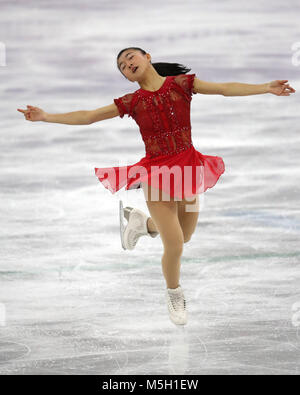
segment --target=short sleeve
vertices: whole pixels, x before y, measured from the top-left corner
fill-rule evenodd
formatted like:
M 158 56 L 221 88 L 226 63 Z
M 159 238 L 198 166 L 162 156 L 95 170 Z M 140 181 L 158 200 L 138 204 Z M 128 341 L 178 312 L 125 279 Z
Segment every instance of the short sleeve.
M 196 94 L 193 91 L 193 84 L 196 74 L 180 74 L 176 76 L 175 76 L 174 80 L 184 91 L 188 96 L 189 97 L 191 98 L 193 94 Z
M 124 94 L 126 95 L 114 99 L 114 102 L 118 108 L 120 117 L 123 118 L 125 114 L 128 114 L 128 116 L 131 116 L 131 105 L 133 97 L 133 93 L 128 93 L 130 94 Z

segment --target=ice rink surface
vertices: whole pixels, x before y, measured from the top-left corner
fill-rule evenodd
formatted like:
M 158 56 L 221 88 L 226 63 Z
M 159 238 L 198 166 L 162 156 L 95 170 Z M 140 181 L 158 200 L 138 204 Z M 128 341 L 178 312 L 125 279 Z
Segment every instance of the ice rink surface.
M 273 374 L 298 375 L 300 366 L 300 167 L 299 150 L 300 32 L 299 21 L 300 5 L 298 0 L 260 2 L 218 1 L 151 1 L 105 1 L 8 1 L 0 0 L 1 61 L 0 206 L 0 374 Z M 147 211 L 142 191 L 123 191 L 113 196 L 95 177 L 94 167 L 118 166 L 135 163 L 144 155 L 144 146 L 137 125 L 126 116 L 84 126 L 29 122 L 15 109 L 33 105 L 53 113 L 93 109 L 110 104 L 116 98 L 140 88 L 125 79 L 116 68 L 116 55 L 127 46 L 138 46 L 150 53 L 153 62 L 177 62 L 185 65 L 202 80 L 217 82 L 265 83 L 277 79 L 288 79 L 296 94 L 282 98 L 271 94 L 234 97 L 194 94 L 191 111 L 193 144 L 202 154 L 222 156 L 227 168 L 214 188 L 202 195 L 198 226 L 190 242 L 185 244 L 181 268 L 181 282 L 187 301 L 189 320 L 185 329 L 177 328 L 169 319 L 164 297 L 165 283 L 161 269 L 162 243 L 160 238 L 142 237 L 134 251 L 123 251 L 119 238 L 118 201 Z

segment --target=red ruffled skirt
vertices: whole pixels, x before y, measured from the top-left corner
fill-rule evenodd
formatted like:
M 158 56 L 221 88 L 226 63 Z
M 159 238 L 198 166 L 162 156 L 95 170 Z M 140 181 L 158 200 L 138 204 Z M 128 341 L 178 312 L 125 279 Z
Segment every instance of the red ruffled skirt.
M 145 182 L 153 188 L 157 188 L 162 190 L 169 195 L 174 198 L 182 199 L 184 197 L 188 197 L 205 192 L 208 188 L 212 188 L 216 183 L 225 170 L 225 165 L 222 158 L 217 156 L 204 155 L 198 151 L 191 144 L 191 147 L 179 153 L 173 154 L 162 155 L 152 158 L 147 155 L 136 163 L 128 166 L 100 168 L 95 168 L 95 173 L 101 183 L 113 194 L 125 186 L 125 190 L 141 188 L 141 183 Z

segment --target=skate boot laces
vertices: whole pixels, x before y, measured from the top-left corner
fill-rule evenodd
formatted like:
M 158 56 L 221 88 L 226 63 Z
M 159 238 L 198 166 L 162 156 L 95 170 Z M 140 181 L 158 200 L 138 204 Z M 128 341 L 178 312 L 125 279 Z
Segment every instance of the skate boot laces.
M 186 302 L 182 292 L 175 293 L 171 293 L 169 292 L 170 299 L 173 307 L 176 312 L 181 312 L 185 310 L 186 308 Z

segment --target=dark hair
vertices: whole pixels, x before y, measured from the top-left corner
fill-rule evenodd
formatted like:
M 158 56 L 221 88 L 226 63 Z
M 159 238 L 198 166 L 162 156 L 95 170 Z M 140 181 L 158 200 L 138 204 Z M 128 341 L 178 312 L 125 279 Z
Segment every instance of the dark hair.
M 191 69 L 186 67 L 181 64 L 175 63 L 160 62 L 152 63 L 151 61 L 151 64 L 155 69 L 159 75 L 164 76 L 171 76 L 188 73 Z M 147 53 L 142 49 L 138 47 L 127 47 L 129 48 L 125 48 L 120 51 L 117 57 L 117 66 L 119 70 L 123 74 L 119 67 L 118 62 L 118 61 L 120 57 L 123 52 L 129 49 L 138 50 L 144 55 Z

